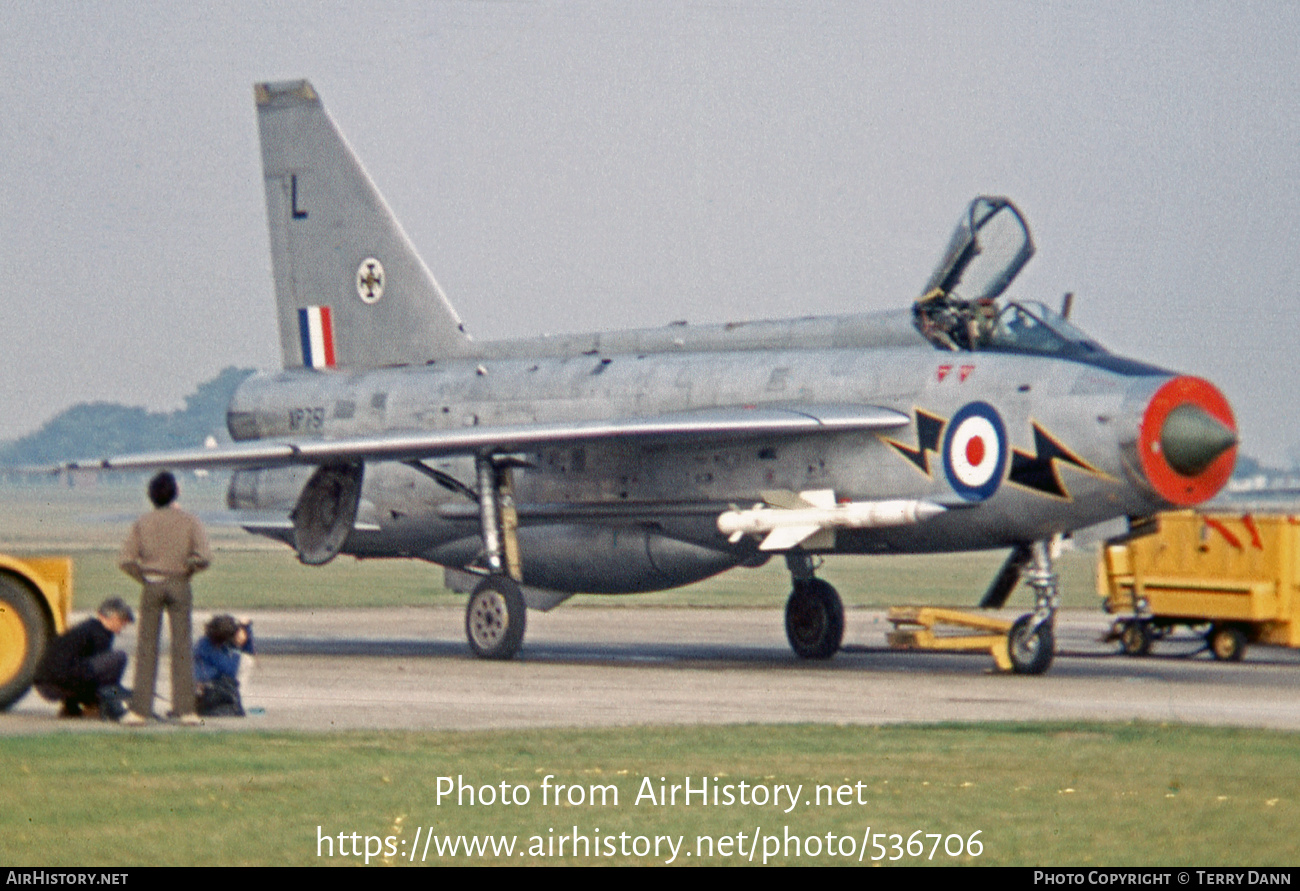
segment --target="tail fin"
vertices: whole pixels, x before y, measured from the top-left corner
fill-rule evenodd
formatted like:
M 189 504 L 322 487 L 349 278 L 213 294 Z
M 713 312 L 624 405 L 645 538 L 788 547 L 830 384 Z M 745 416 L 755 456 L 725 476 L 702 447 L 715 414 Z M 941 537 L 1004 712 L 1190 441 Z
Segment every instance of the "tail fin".
M 471 354 L 473 347 L 461 321 L 310 85 L 305 81 L 257 84 L 256 88 L 271 245 L 284 367 L 367 367 L 422 363 L 441 358 Z

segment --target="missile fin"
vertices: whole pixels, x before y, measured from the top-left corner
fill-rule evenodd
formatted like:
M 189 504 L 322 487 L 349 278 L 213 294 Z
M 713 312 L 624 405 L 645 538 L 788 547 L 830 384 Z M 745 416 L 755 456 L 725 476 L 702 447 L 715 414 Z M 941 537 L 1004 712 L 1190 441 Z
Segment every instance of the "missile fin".
M 760 493 L 766 504 L 774 508 L 793 509 L 808 507 L 809 505 L 803 502 L 799 494 L 788 490 L 766 490 Z
M 760 546 L 761 551 L 780 551 L 787 550 L 800 544 L 823 529 L 818 525 L 809 525 L 807 526 L 793 526 L 774 529 L 764 540 Z
M 831 509 L 836 507 L 836 500 L 834 490 L 826 489 L 820 490 L 811 490 L 800 492 L 799 497 L 805 503 L 804 506 L 809 506 L 824 509 Z

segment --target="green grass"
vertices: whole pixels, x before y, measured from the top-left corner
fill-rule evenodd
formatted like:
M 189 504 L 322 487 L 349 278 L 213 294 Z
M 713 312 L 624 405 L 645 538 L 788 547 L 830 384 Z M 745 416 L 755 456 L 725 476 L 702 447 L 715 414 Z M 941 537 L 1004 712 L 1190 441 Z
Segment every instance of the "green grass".
M 288 547 L 248 550 L 228 547 L 216 549 L 213 568 L 195 577 L 193 585 L 196 609 L 219 609 L 370 607 L 462 604 L 465 598 L 444 590 L 442 568 L 419 560 L 363 561 L 342 557 L 321 568 L 300 565 Z M 104 597 L 115 595 L 131 600 L 139 597 L 139 586 L 117 569 L 117 550 L 70 551 L 74 559 L 76 601 L 79 607 L 90 609 Z
M 680 863 L 742 863 L 739 857 L 685 858 L 698 836 L 782 835 L 851 837 L 857 847 L 866 832 L 909 837 L 914 831 L 976 837 L 984 847 L 979 857 L 936 855 L 933 862 L 1002 865 L 1288 865 L 1296 862 L 1295 826 L 1300 819 L 1300 734 L 1174 726 L 1073 724 L 906 727 L 755 726 L 446 733 L 265 734 L 233 733 L 69 733 L 0 739 L 0 861 L 10 865 L 317 864 L 317 829 L 337 839 L 339 832 L 412 842 L 417 828 L 451 836 L 518 835 L 520 845 L 570 834 L 686 837 Z M 788 814 L 773 806 L 633 805 L 644 779 L 679 784 L 687 777 L 731 783 L 804 785 L 798 808 Z M 527 785 L 532 800 L 523 806 L 462 806 L 437 799 L 438 777 L 459 777 L 473 785 Z M 541 783 L 550 774 L 552 785 L 617 785 L 619 806 L 541 804 Z M 816 787 L 860 784 L 864 804 L 804 806 Z M 663 862 L 664 856 L 595 858 L 513 857 L 509 864 Z M 430 862 L 483 863 L 493 858 L 437 858 L 431 851 Z M 331 863 L 358 865 L 364 858 L 337 856 Z M 771 862 L 806 863 L 811 859 L 777 856 Z M 931 862 L 905 854 L 904 863 Z M 844 862 L 824 854 L 816 862 Z M 894 839 L 882 838 L 890 857 Z
M 218 549 L 213 567 L 194 580 L 197 609 L 299 608 L 452 605 L 463 603 L 463 598 L 444 589 L 442 568 L 417 560 L 360 561 L 343 556 L 323 567 L 302 567 L 287 547 L 248 549 L 231 546 Z M 847 606 L 885 606 L 903 604 L 975 605 L 1003 559 L 1001 552 L 990 554 L 829 558 L 819 574 L 835 584 Z M 780 560 L 757 569 L 736 569 L 715 578 L 669 591 L 616 597 L 588 595 L 572 598 L 564 608 L 587 606 L 705 606 L 782 607 L 789 592 L 789 574 Z M 67 550 L 74 558 L 77 605 L 86 609 L 108 596 L 137 597 L 139 589 L 116 568 L 117 550 Z M 1092 582 L 1093 556 L 1069 553 L 1059 563 L 1066 606 L 1100 608 Z M 1011 603 L 1032 604 L 1032 594 L 1023 585 L 1013 597 Z

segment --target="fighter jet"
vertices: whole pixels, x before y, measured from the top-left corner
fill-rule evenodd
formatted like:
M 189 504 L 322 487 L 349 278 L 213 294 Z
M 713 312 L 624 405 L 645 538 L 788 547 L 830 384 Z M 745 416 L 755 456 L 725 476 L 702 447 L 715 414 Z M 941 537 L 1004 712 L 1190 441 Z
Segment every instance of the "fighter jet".
M 469 593 L 465 628 L 472 651 L 483 658 L 511 659 L 523 641 L 527 609 L 549 609 L 576 592 L 619 594 L 666 589 L 782 555 L 793 579 L 784 619 L 790 645 L 804 659 L 829 659 L 841 646 L 844 619 L 840 597 L 815 571 L 822 554 L 928 553 L 1010 548 L 1010 555 L 980 605 L 999 608 L 1022 577 L 1035 591 L 1035 608 L 1014 624 L 1009 643 L 1015 670 L 1038 674 L 1050 666 L 1058 585 L 1052 543 L 1080 527 L 1204 501 L 1221 489 L 1234 465 L 1237 437 L 1232 408 L 1213 384 L 1113 354 L 1068 322 L 1069 308 L 1000 298 L 1035 250 L 1021 212 L 1005 197 L 978 197 L 965 209 L 937 268 L 910 307 L 880 313 L 487 341 L 472 338 L 307 81 L 256 85 L 283 370 L 252 376 L 236 391 L 227 413 L 231 447 L 104 459 L 99 468 L 234 467 L 227 500 L 250 531 L 285 541 L 304 564 L 321 565 L 338 556 L 421 559 L 445 567 L 449 586 Z

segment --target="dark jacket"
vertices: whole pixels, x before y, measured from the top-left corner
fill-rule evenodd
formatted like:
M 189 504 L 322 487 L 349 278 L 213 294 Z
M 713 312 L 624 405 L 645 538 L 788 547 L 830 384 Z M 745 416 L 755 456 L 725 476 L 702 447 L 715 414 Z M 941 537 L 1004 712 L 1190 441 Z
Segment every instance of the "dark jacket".
M 95 616 L 75 626 L 56 638 L 50 643 L 37 668 L 34 680 L 35 684 L 51 684 L 63 687 L 94 680 L 94 672 L 89 663 L 91 657 L 111 650 L 115 635 Z

